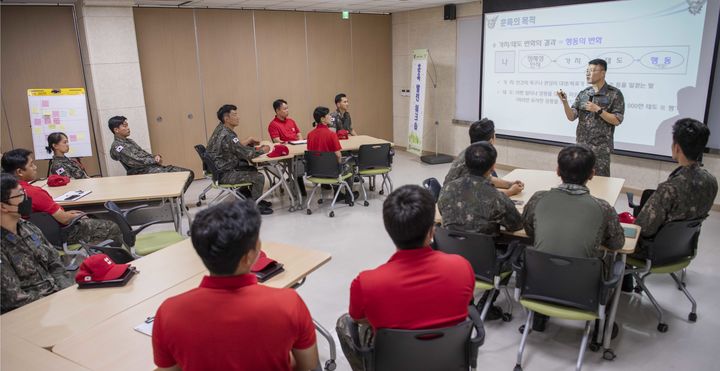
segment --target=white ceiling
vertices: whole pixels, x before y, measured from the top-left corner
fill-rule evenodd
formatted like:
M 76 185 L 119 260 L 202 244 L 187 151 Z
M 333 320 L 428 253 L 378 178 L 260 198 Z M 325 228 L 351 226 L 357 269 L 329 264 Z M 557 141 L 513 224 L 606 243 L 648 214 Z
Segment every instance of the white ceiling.
M 345 10 L 358 13 L 390 13 L 434 7 L 452 3 L 466 3 L 474 0 L 332 0 L 193 0 L 84 0 L 85 4 L 99 6 L 132 6 L 200 8 L 258 9 L 339 12 Z M 74 0 L 4 0 L 3 3 L 59 4 L 72 4 L 80 1 Z

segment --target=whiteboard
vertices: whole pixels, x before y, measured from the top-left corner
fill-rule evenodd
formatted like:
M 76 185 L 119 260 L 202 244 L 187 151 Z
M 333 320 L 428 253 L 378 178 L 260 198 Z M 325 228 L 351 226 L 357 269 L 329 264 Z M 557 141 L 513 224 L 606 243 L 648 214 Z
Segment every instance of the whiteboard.
M 34 155 L 36 159 L 43 160 L 52 158 L 52 154 L 48 154 L 46 150 L 48 135 L 54 132 L 62 132 L 66 134 L 69 142 L 70 150 L 67 154 L 68 157 L 88 157 L 92 156 L 91 138 L 89 130 L 89 121 L 87 111 L 87 102 L 84 88 L 65 88 L 61 89 L 27 89 Z

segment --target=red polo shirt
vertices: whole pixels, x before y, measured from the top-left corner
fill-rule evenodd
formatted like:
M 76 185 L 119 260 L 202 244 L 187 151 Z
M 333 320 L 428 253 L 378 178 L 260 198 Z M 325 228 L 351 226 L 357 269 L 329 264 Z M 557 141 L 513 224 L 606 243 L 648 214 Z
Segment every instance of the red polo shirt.
M 384 264 L 375 269 L 362 272 L 351 283 L 349 314 L 354 319 L 367 319 L 373 328 L 416 329 L 436 328 L 454 325 L 463 321 L 468 315 L 468 307 L 472 298 L 475 282 L 474 273 L 468 261 L 457 255 L 446 254 L 427 247 L 408 250 L 399 250 Z
M 32 199 L 32 212 L 44 212 L 52 215 L 63 207 L 56 203 L 47 191 L 39 187 L 32 185 L 25 181 L 21 180 L 18 182 L 25 191 L 26 195 Z
M 153 326 L 152 340 L 155 364 L 159 367 L 170 367 L 177 364 L 185 371 L 198 370 L 291 370 L 289 351 L 293 349 L 307 349 L 316 343 L 315 331 L 311 316 L 305 304 L 294 290 L 271 288 L 257 284 L 256 276 L 250 274 L 229 277 L 205 276 L 199 287 L 177 296 L 166 299 L 157 311 Z
M 269 125 L 268 130 L 271 139 L 278 138 L 283 142 L 298 140 L 298 135 L 300 131 L 294 120 L 288 117 L 284 121 L 275 116 Z
M 342 149 L 338 138 L 336 134 L 328 128 L 328 126 L 324 124 L 317 124 L 316 128 L 309 132 L 307 138 L 307 150 L 311 151 L 332 152 L 336 152 Z

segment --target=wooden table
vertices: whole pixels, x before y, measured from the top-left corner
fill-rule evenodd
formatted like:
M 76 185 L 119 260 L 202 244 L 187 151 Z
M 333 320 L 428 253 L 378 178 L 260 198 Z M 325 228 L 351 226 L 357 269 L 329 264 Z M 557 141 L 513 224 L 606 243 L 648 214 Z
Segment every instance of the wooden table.
M 67 338 L 54 347 L 53 351 L 61 356 L 95 370 L 148 370 L 154 368 L 151 338 L 134 330 L 134 327 L 140 324 L 149 316 L 153 316 L 161 303 L 167 298 L 182 293 L 198 286 L 206 272 L 203 272 L 107 320 L 91 328 Z M 330 260 L 330 255 L 324 252 L 299 248 L 287 245 L 274 243 L 263 243 L 263 250 L 272 258 L 284 264 L 285 271 L 262 284 L 274 287 L 290 287 Z
M 262 200 L 273 192 L 276 188 L 281 186 L 286 189 L 291 200 L 290 212 L 303 209 L 302 200 L 298 187 L 288 185 L 284 178 L 294 179 L 296 173 L 297 159 L 302 157 L 307 149 L 307 144 L 301 144 L 295 145 L 287 143 L 283 143 L 289 150 L 288 155 L 270 158 L 265 154 L 252 159 L 252 162 L 260 166 L 267 166 L 272 167 L 281 180 L 270 188 L 257 200 Z M 390 143 L 391 147 L 395 144 L 386 140 L 364 135 L 350 136 L 345 140 L 339 140 L 343 151 L 357 151 L 363 145 L 369 145 Z M 273 147 L 278 143 L 271 143 L 270 146 Z
M 101 205 L 108 201 L 120 202 L 161 200 L 166 199 L 170 200 L 176 230 L 180 231 L 181 220 L 184 207 L 183 189 L 190 172 L 175 172 L 173 173 L 166 173 L 144 174 L 128 176 L 103 177 L 84 179 L 72 179 L 69 184 L 59 187 L 46 187 L 46 181 L 37 182 L 33 184 L 44 189 L 54 198 L 60 196 L 69 191 L 83 190 L 92 192 L 79 199 L 70 201 L 57 202 L 62 206 L 68 208 L 75 208 L 84 206 Z
M 57 355 L 50 351 L 30 343 L 18 337 L 10 335 L 3 334 L 0 346 L 1 351 L 0 362 L 0 369 L 8 371 L 88 371 L 88 369 Z
M 87 330 L 107 319 L 192 277 L 202 273 L 206 270 L 193 248 L 189 238 L 176 244 L 134 261 L 132 263 L 140 272 L 129 284 L 123 287 L 79 290 L 75 285 L 0 316 L 2 334 L 11 333 L 41 347 L 50 348 L 61 340 Z

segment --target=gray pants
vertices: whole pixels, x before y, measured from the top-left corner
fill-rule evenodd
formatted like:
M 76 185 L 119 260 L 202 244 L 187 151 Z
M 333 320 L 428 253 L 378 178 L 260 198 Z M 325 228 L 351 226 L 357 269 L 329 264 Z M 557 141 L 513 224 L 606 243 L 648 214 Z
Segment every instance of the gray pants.
M 342 350 L 350 365 L 353 371 L 360 371 L 365 370 L 362 355 L 358 353 L 352 345 L 353 343 L 353 338 L 350 326 L 357 326 L 357 330 L 361 347 L 367 347 L 373 345 L 374 336 L 372 328 L 367 325 L 357 323 L 346 313 L 339 318 L 336 325 L 336 330 Z

